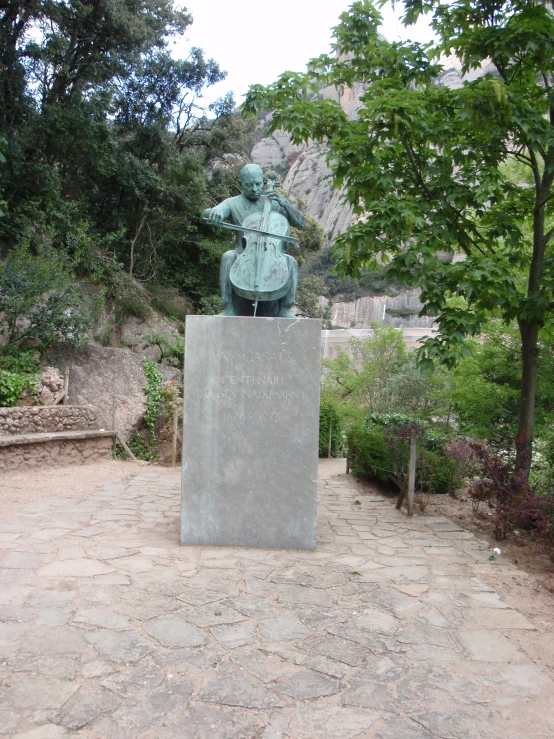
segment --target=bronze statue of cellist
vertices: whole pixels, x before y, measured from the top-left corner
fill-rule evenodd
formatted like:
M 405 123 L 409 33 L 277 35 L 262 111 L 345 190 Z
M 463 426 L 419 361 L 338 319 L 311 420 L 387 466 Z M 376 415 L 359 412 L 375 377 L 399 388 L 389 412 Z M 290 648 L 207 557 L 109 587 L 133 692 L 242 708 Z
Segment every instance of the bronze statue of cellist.
M 286 243 L 297 243 L 290 235 L 290 225 L 301 228 L 305 228 L 305 220 L 302 214 L 274 188 L 275 180 L 268 178 L 266 195 L 262 195 L 265 182 L 262 170 L 258 165 L 248 164 L 241 169 L 240 180 L 242 195 L 225 200 L 214 208 L 205 210 L 202 215 L 203 219 L 215 225 L 222 225 L 237 231 L 237 247 L 223 254 L 220 271 L 220 283 L 224 309 L 221 315 L 236 316 L 294 317 L 290 309 L 294 305 L 298 279 L 298 266 L 296 260 L 286 253 Z

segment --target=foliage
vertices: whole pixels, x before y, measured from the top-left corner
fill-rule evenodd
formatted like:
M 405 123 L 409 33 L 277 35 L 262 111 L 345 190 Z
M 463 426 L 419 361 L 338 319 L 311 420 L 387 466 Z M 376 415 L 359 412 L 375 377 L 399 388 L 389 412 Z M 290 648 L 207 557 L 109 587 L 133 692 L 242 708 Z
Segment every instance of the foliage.
M 12 407 L 17 405 L 23 391 L 28 388 L 34 389 L 38 379 L 39 361 L 39 353 L 34 349 L 20 351 L 13 346 L 4 353 L 0 353 L 0 407 Z
M 336 359 L 324 359 L 322 363 L 325 369 L 322 382 L 324 391 L 332 394 L 337 398 L 352 405 L 365 408 L 372 411 L 390 379 L 406 361 L 406 353 L 402 331 L 393 328 L 384 324 L 372 324 L 372 335 L 366 339 L 350 339 L 350 353 L 342 350 Z
M 173 320 L 184 322 L 190 310 L 189 302 L 174 288 L 161 285 L 154 285 L 148 288 L 151 296 L 150 304 L 152 308 Z
M 385 443 L 383 429 L 375 424 L 365 423 L 352 424 L 347 431 L 347 439 L 348 455 L 352 463 L 352 472 L 357 476 L 368 476 L 384 482 L 388 481 L 391 475 L 395 472 L 391 453 Z M 402 469 L 407 469 L 408 458 L 406 455 Z
M 32 345 L 42 350 L 56 342 L 62 341 L 72 345 L 79 345 L 86 341 L 87 331 L 91 324 L 91 311 L 83 307 L 83 294 L 68 267 L 67 260 L 56 251 L 43 247 L 35 257 L 27 247 L 20 246 L 10 252 L 6 260 L 0 264 L 0 331 L 4 342 L 0 349 L 0 353 L 12 352 L 16 348 Z
M 14 372 L 0 369 L 0 407 L 11 407 L 16 406 L 24 390 L 29 387 L 34 387 L 37 380 L 30 375 L 18 372 Z
M 299 245 L 288 245 L 288 252 L 297 259 L 299 266 L 302 266 L 308 258 L 323 248 L 325 240 L 325 232 L 318 220 L 306 212 L 306 204 L 302 201 L 295 200 L 295 202 L 300 211 L 305 215 L 305 228 L 301 229 L 295 227 L 291 228 L 291 235 L 299 240 Z
M 153 444 L 156 440 L 155 431 L 155 425 L 161 409 L 162 394 L 160 389 L 163 383 L 163 376 L 156 367 L 155 364 L 144 358 L 144 371 L 147 381 L 144 391 L 147 399 L 147 406 L 146 411 L 143 417 L 143 421 L 150 434 Z
M 12 347 L 12 352 L 8 351 L 5 353 L 0 353 L 0 370 L 24 374 L 34 375 L 39 369 L 39 352 L 35 349 L 29 349 L 22 351 Z
M 530 530 L 549 553 L 554 562 L 554 490 L 538 495 L 530 485 L 526 477 L 517 469 L 516 460 L 515 443 L 508 449 L 497 449 L 488 444 L 474 443 L 475 456 L 481 468 L 481 477 L 472 491 L 473 496 L 493 500 L 496 511 L 495 534 L 498 539 L 504 539 L 510 526 Z
M 137 458 L 148 461 L 153 461 L 159 458 L 160 445 L 172 434 L 172 427 L 171 420 L 174 409 L 177 408 L 179 423 L 182 427 L 182 401 L 183 385 L 175 381 L 165 381 L 154 363 L 144 357 L 144 369 L 148 384 L 144 388 L 147 400 L 147 408 L 143 420 L 143 425 L 132 433 L 127 442 L 130 449 Z M 121 449 L 116 449 L 117 458 L 123 457 L 126 453 Z
M 459 465 L 448 454 L 447 439 L 436 435 L 416 424 L 400 414 L 384 416 L 374 414 L 369 416 L 361 423 L 354 424 L 347 430 L 347 444 L 354 474 L 358 476 L 368 476 L 384 482 L 389 482 L 401 488 L 407 475 L 409 456 L 409 437 L 413 432 L 418 440 L 416 463 L 416 485 L 421 499 L 424 493 L 444 493 L 461 488 L 461 477 Z
M 545 494 L 550 495 L 554 493 L 554 429 L 548 429 L 539 439 L 535 440 L 534 445 L 533 461 L 529 481 L 533 489 L 540 495 Z
M 129 438 L 128 445 L 135 456 L 140 460 L 151 461 L 157 458 L 157 430 L 156 425 L 162 409 L 163 396 L 162 392 L 163 376 L 157 368 L 155 363 L 143 357 L 144 371 L 147 382 L 144 388 L 144 392 L 146 396 L 146 411 L 143 417 L 143 429 L 136 430 Z
M 0 222 L 0 250 L 5 253 L 28 236 L 33 249 L 46 237 L 51 248 L 68 256 L 79 277 L 106 286 L 106 298 L 115 304 L 116 325 L 130 315 L 144 318 L 149 311 L 149 299 L 132 288 L 132 278 L 138 279 L 158 303 L 157 286 L 186 293 L 194 309 L 218 292 L 217 278 L 220 254 L 228 247 L 227 234 L 212 234 L 199 221 L 200 212 L 213 201 L 234 194 L 236 176 L 224 157 L 231 152 L 244 157 L 252 144 L 251 126 L 235 115 L 232 95 L 214 103 L 209 117 L 198 103 L 204 89 L 225 77 L 215 61 L 207 58 L 200 49 L 191 48 L 187 57 L 179 60 L 170 53 L 170 43 L 189 28 L 192 16 L 171 0 L 103 0 L 93 3 L 14 0 L 0 9 L 0 161 L 0 190 L 8 202 Z
M 313 318 L 319 318 L 323 319 L 323 326 L 327 327 L 331 318 L 331 313 L 330 306 L 325 297 L 326 290 L 323 280 L 318 277 L 312 276 L 310 277 L 300 278 L 296 296 L 296 306 L 299 316 Z
M 361 268 L 359 276 L 355 279 L 349 276 L 336 274 L 334 269 L 337 264 L 337 259 L 331 248 L 326 248 L 316 254 L 308 257 L 300 269 L 300 277 L 312 276 L 319 277 L 325 282 L 325 294 L 332 298 L 338 296 L 345 301 L 351 301 L 365 296 L 384 295 L 397 295 L 399 287 L 394 281 L 386 277 L 384 265 L 368 271 Z
M 333 54 L 312 60 L 307 74 L 285 72 L 273 86 L 251 86 L 244 107 L 249 114 L 266 108 L 274 111 L 269 130 L 286 129 L 296 144 L 311 139 L 326 140 L 335 186 L 344 188 L 346 199 L 360 218 L 336 242 L 340 271 L 351 274 L 386 263 L 388 275 L 420 289 L 424 314 L 437 316 L 439 332 L 427 340 L 420 355 L 427 364 L 435 360 L 452 367 L 467 352 L 464 337 L 478 334 L 492 313 L 518 323 L 521 339 L 522 376 L 519 403 L 517 468 L 528 476 L 534 419 L 536 356 L 539 329 L 552 322 L 554 266 L 551 250 L 554 234 L 554 108 L 552 61 L 554 53 L 554 17 L 548 3 L 523 0 L 459 0 L 451 4 L 436 0 L 406 0 L 404 21 L 408 26 L 429 11 L 437 40 L 427 45 L 386 41 L 378 32 L 382 17 L 370 1 L 355 1 L 334 30 Z M 356 82 L 364 86 L 355 120 L 350 119 L 337 101 L 320 94 L 321 85 L 352 88 Z M 440 57 L 456 54 L 464 73 L 471 73 L 456 90 L 443 85 Z
M 461 437 L 452 440 L 448 446 L 447 452 L 450 459 L 454 462 L 453 469 L 456 473 L 458 478 L 462 480 L 469 478 L 475 478 L 479 471 L 474 448 L 472 440 Z M 457 489 L 455 478 L 449 480 L 448 490 L 449 494 L 455 497 Z
M 328 398 L 322 397 L 320 404 L 319 429 L 319 457 L 327 457 L 329 453 L 329 441 L 331 441 L 331 456 L 338 457 L 342 456 L 343 446 L 343 433 L 340 415 L 334 402 Z
M 0 165 L 5 164 L 6 160 L 5 156 L 3 152 L 5 150 L 7 143 L 6 138 L 0 135 Z M 5 215 L 6 201 L 2 197 L 2 193 L 0 190 L 0 218 Z
M 144 349 L 154 346 L 160 350 L 159 362 L 165 359 L 169 360 L 171 365 L 182 369 L 184 362 L 184 343 L 182 339 L 171 334 L 165 334 L 153 333 L 144 337 Z
M 422 367 L 417 361 L 415 352 L 409 352 L 405 361 L 399 365 L 387 381 L 375 403 L 374 407 L 377 413 L 401 413 L 418 420 L 440 422 L 449 427 L 453 420 L 453 404 L 451 396 L 452 373 L 440 366 L 431 372 Z
M 220 314 L 223 310 L 223 300 L 219 294 L 212 294 L 214 295 L 205 296 L 200 299 L 199 303 L 200 313 L 203 315 L 216 315 Z
M 521 374 L 520 338 L 512 327 L 500 326 L 494 323 L 489 323 L 481 343 L 473 343 L 471 356 L 462 359 L 450 376 L 450 388 L 448 392 L 460 431 L 478 438 L 510 443 L 517 431 L 518 417 L 518 399 L 520 390 Z M 535 414 L 536 420 L 536 435 L 541 438 L 554 421 L 554 355 L 548 342 L 541 342 L 538 347 L 538 359 Z

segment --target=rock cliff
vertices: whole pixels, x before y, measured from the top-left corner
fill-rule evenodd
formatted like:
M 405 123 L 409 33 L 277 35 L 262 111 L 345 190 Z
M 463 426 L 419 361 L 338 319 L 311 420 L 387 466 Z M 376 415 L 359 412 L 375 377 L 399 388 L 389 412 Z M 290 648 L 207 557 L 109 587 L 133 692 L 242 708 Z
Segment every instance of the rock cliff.
M 324 145 L 314 142 L 303 145 L 293 145 L 288 134 L 277 130 L 272 136 L 264 138 L 256 144 L 252 152 L 252 160 L 265 169 L 273 168 L 286 173 L 283 184 L 284 190 L 291 195 L 301 198 L 306 204 L 307 212 L 319 220 L 326 232 L 326 248 L 330 245 L 339 234 L 347 230 L 353 220 L 353 214 L 349 206 L 343 202 L 342 193 L 331 186 Z M 433 319 L 428 317 L 419 318 L 417 314 L 421 308 L 417 290 L 401 290 L 398 296 L 365 297 L 345 302 L 338 296 L 333 300 L 332 323 L 337 326 L 367 328 L 370 322 L 385 322 L 397 327 L 433 327 Z M 444 71 L 439 80 L 439 84 L 454 89 L 462 86 L 464 79 L 470 80 L 494 71 L 493 65 L 485 64 L 481 68 L 463 76 L 460 61 L 454 57 L 446 57 L 442 60 Z M 326 88 L 322 93 L 324 97 L 338 100 L 349 117 L 354 117 L 360 104 L 359 99 L 365 89 L 365 85 L 357 84 L 352 88 L 340 92 L 334 88 Z
M 126 440 L 138 424 L 145 411 L 146 399 L 144 393 L 145 379 L 142 355 L 127 348 L 107 347 L 88 345 L 83 349 L 59 348 L 51 353 L 51 358 L 54 363 L 70 369 L 69 399 L 70 405 L 91 405 L 96 410 L 99 427 L 111 430 L 113 408 L 115 403 L 117 422 L 117 428 Z M 158 367 L 166 380 L 181 380 L 181 373 L 178 369 L 160 364 Z

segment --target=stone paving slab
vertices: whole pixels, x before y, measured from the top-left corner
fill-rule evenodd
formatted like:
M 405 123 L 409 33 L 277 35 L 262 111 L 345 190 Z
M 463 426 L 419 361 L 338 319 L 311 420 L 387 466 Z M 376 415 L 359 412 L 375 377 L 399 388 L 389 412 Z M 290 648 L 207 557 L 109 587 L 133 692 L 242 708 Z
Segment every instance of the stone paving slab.
M 0 737 L 55 739 L 77 736 L 89 739 L 297 739 L 489 739 L 546 739 L 554 736 L 554 684 L 512 640 L 516 633 L 520 645 L 538 626 L 506 603 L 481 577 L 499 567 L 517 577 L 520 571 L 501 557 L 490 560 L 489 546 L 443 517 L 407 517 L 381 497 L 358 490 L 351 478 L 343 475 L 319 481 L 318 548 L 313 552 L 179 547 L 179 479 L 145 469 L 128 484 L 107 485 L 82 500 L 44 499 L 0 524 Z

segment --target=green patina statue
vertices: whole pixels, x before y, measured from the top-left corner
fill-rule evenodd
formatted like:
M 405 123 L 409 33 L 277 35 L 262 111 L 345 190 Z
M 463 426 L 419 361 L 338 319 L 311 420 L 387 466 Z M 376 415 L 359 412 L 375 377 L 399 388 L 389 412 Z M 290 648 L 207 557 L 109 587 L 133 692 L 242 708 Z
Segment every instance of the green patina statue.
M 204 211 L 202 217 L 211 224 L 224 226 L 237 232 L 237 247 L 225 253 L 222 258 L 220 272 L 220 283 L 224 309 L 221 315 L 238 316 L 294 317 L 290 309 L 294 304 L 298 280 L 298 266 L 296 260 L 285 252 L 287 243 L 297 243 L 296 239 L 290 237 L 290 225 L 301 228 L 305 228 L 305 220 L 302 214 L 276 190 L 276 174 L 270 173 L 266 182 L 260 166 L 250 163 L 241 169 L 240 180 L 242 192 L 240 196 L 227 199 L 215 207 Z M 266 184 L 266 194 L 261 195 Z

